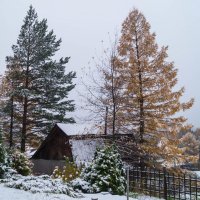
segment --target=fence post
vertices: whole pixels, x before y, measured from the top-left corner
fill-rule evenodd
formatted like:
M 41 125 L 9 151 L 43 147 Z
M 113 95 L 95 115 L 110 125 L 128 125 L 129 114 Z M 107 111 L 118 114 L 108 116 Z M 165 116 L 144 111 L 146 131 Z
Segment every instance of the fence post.
M 196 199 L 198 199 L 198 187 L 197 180 L 198 182 L 197 178 L 197 174 L 195 178 L 195 182 L 196 190 L 195 188 Z
M 184 187 L 183 191 L 184 189 L 184 197 L 186 200 L 186 191 L 187 193 L 186 183 L 185 172 L 184 175 L 184 185 L 183 183 Z
M 175 177 L 174 173 L 172 174 L 173 180 L 173 195 L 174 197 L 172 198 L 176 199 L 176 184 Z
M 152 175 L 151 168 L 149 168 L 149 172 L 150 182 L 150 188 L 149 186 L 150 190 L 149 193 L 150 191 L 150 196 L 151 198 L 151 194 L 152 188 L 151 190 L 152 184 Z
M 198 170 L 200 170 L 200 144 L 199 146 L 199 152 L 198 165 Z
M 128 166 L 126 171 L 127 173 L 127 200 L 129 200 L 129 181 L 130 183 L 129 176 L 129 168 Z
M 179 187 L 178 191 L 179 199 L 181 199 L 181 189 L 180 178 L 181 180 L 180 175 L 178 175 L 178 189 Z
M 159 178 L 158 182 L 159 186 L 158 185 L 159 191 L 159 198 L 161 198 L 161 183 L 160 185 L 161 181 L 160 177 L 161 179 L 160 175 L 161 176 L 160 170 L 159 168 Z
M 164 199 L 167 199 L 167 184 L 166 173 L 166 169 L 164 166 L 163 170 L 164 178 Z
M 192 183 L 191 176 L 189 176 L 189 185 L 190 189 L 189 187 L 190 194 L 190 198 L 191 200 L 192 192 Z

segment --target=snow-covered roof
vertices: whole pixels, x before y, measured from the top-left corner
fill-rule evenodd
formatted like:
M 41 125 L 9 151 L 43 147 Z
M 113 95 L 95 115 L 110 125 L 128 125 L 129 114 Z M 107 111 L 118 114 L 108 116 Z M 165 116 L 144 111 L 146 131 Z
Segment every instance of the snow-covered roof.
M 97 134 L 99 130 L 98 128 L 91 124 L 79 124 L 75 123 L 71 124 L 57 123 L 57 126 L 66 134 L 70 136 L 79 135 L 93 134 Z

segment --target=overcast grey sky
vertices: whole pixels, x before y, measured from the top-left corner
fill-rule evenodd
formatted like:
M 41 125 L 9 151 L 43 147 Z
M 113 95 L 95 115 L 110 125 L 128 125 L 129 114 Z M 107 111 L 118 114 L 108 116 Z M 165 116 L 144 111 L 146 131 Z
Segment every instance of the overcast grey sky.
M 169 59 L 174 62 L 179 71 L 178 76 L 179 82 L 178 87 L 184 86 L 186 90 L 183 100 L 187 100 L 191 97 L 195 97 L 195 104 L 191 110 L 183 113 L 195 127 L 200 127 L 200 92 L 199 88 L 200 84 L 200 14 L 199 10 L 200 6 L 200 0 L 195 0 L 191 1 L 187 0 L 97 0 L 38 0 L 0 0 L 0 73 L 2 74 L 5 69 L 5 57 L 12 54 L 11 48 L 12 44 L 15 44 L 24 18 L 31 3 L 36 10 L 40 19 L 47 17 L 49 29 L 53 29 L 58 38 L 61 37 L 63 42 L 61 48 L 55 57 L 67 56 L 71 56 L 67 69 L 77 71 L 77 82 L 81 75 L 81 68 L 87 66 L 92 57 L 101 52 L 101 40 L 108 41 L 108 31 L 111 35 L 121 28 L 121 24 L 132 8 L 138 8 L 145 16 L 151 25 L 151 30 L 157 34 L 157 41 L 160 46 L 165 45 L 169 45 Z

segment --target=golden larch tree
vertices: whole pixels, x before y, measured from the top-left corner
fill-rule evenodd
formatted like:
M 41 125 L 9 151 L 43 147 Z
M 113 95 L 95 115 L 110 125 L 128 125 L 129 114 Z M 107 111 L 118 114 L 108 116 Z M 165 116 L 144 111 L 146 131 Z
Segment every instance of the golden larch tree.
M 122 25 L 121 36 L 118 49 L 120 62 L 117 66 L 120 72 L 124 82 L 123 91 L 124 101 L 122 102 L 124 105 L 124 119 L 127 125 L 132 132 L 136 141 L 142 145 L 145 150 L 152 154 L 156 151 L 155 155 L 164 153 L 167 149 L 162 146 L 161 138 L 164 138 L 165 147 L 168 146 L 168 151 L 171 145 L 178 147 L 177 133 L 180 129 L 185 128 L 187 119 L 184 117 L 175 115 L 177 112 L 189 109 L 193 104 L 194 100 L 192 99 L 185 103 L 181 103 L 180 99 L 184 93 L 184 88 L 175 91 L 174 87 L 177 83 L 177 70 L 175 67 L 173 62 L 168 61 L 167 47 L 163 47 L 159 48 L 155 40 L 156 35 L 150 31 L 150 25 L 146 20 L 143 14 L 136 9 L 133 9 L 125 20 Z M 163 152 L 159 151 L 163 148 Z M 180 150 L 177 154 L 181 154 Z

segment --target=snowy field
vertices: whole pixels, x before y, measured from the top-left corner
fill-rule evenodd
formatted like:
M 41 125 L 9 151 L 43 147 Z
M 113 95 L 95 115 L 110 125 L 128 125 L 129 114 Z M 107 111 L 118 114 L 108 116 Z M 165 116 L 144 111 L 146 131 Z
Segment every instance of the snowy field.
M 10 188 L 3 186 L 3 184 L 0 184 L 0 200 L 72 200 L 76 199 L 85 200 L 91 200 L 92 198 L 96 198 L 99 200 L 126 200 L 127 198 L 126 196 L 122 196 L 107 194 L 109 193 L 91 194 L 84 194 L 84 197 L 82 198 L 76 198 L 70 197 L 66 195 L 62 194 L 56 194 L 38 193 L 34 194 L 26 191 Z M 149 199 L 154 200 L 158 198 L 150 198 L 146 196 L 142 196 L 137 199 L 142 200 L 147 200 Z M 137 200 L 133 198 L 132 198 L 128 198 L 131 200 Z
M 54 194 L 38 193 L 34 194 L 26 191 L 10 188 L 6 187 L 1 184 L 0 185 L 0 200 L 73 200 L 78 198 L 76 198 L 70 197 L 66 195 L 62 194 Z M 101 193 L 99 194 L 84 194 L 84 197 L 78 199 L 85 200 L 91 200 L 91 198 L 98 198 L 98 200 L 126 200 L 126 196 L 111 195 L 107 193 L 103 194 Z M 135 200 L 132 198 L 130 198 L 130 200 Z

